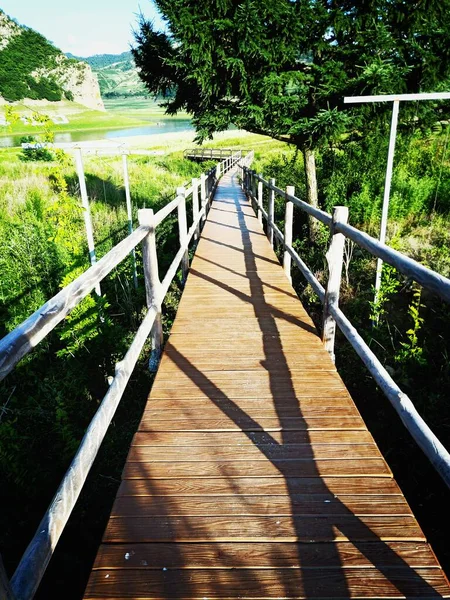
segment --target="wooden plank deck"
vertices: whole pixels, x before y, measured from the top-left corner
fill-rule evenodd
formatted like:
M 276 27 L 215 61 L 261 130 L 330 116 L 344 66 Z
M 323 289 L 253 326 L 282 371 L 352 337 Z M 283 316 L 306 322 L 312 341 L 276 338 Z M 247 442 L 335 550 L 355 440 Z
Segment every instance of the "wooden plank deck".
M 164 599 L 385 598 L 423 598 L 450 597 L 449 585 L 418 524 L 322 344 L 311 321 L 286 278 L 248 202 L 237 185 L 236 174 L 230 173 L 221 180 L 200 240 L 175 321 L 139 429 L 134 437 L 115 504 L 85 594 L 85 599 Z

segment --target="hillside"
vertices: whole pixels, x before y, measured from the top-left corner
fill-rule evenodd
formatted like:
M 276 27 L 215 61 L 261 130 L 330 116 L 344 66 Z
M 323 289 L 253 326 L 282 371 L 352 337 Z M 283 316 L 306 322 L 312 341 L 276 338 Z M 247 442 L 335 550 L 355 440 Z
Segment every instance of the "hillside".
M 19 101 L 23 99 L 57 101 L 65 99 L 76 102 L 92 109 L 103 110 L 104 108 L 100 93 L 98 82 L 89 65 L 74 59 L 69 59 L 43 36 L 37 32 L 25 26 L 19 24 L 9 17 L 0 8 L 0 97 L 9 102 Z
M 89 64 L 93 71 L 97 76 L 99 83 L 101 92 L 103 97 L 132 96 L 141 96 L 147 94 L 145 87 L 139 77 L 131 52 L 127 51 L 117 55 L 105 54 L 97 55 L 89 57 L 78 57 L 71 54 L 67 54 L 69 59 L 75 59 L 84 61 Z

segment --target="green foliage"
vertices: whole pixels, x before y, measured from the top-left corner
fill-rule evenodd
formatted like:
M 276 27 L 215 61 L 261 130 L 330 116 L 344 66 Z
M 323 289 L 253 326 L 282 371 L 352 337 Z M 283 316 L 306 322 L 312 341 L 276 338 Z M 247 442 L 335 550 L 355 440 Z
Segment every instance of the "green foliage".
M 26 147 L 22 149 L 19 159 L 23 161 L 41 161 L 48 162 L 54 160 L 55 156 L 53 152 L 47 148 L 47 144 L 53 142 L 54 136 L 51 121 L 48 116 L 37 113 L 36 112 L 34 116 L 34 121 L 41 124 L 43 127 L 43 134 L 37 138 L 34 136 L 25 136 L 21 138 L 21 143 L 33 144 L 33 147 Z
M 394 358 L 398 363 L 413 362 L 422 365 L 426 365 L 426 360 L 424 357 L 424 348 L 419 345 L 418 332 L 421 328 L 424 320 L 419 314 L 420 308 L 426 307 L 421 302 L 422 289 L 416 284 L 413 290 L 413 298 L 408 308 L 408 314 L 412 320 L 412 327 L 406 331 L 407 342 L 400 342 L 401 347 L 397 352 Z
M 7 101 L 16 101 L 27 97 L 33 99 L 46 99 L 50 101 L 61 100 L 62 96 L 62 89 L 51 75 L 31 75 L 39 71 L 50 71 L 58 67 L 57 58 L 61 52 L 56 48 L 41 35 L 31 29 L 23 27 L 17 35 L 12 36 L 8 43 L 0 52 L 0 93 Z M 1 12 L 0 16 L 5 14 Z
M 192 114 L 200 141 L 234 124 L 241 128 L 291 142 L 300 147 L 317 148 L 338 139 L 344 131 L 355 131 L 382 123 L 389 106 L 346 108 L 342 102 L 343 96 L 376 93 L 415 92 L 445 88 L 450 74 L 450 13 L 435 1 L 409 11 L 404 0 L 384 0 L 374 3 L 341 1 L 332 4 L 306 0 L 301 2 L 264 0 L 235 3 L 216 0 L 194 3 L 189 0 L 156 0 L 156 6 L 169 26 L 169 32 L 159 32 L 142 16 L 133 54 L 142 79 L 151 93 L 167 96 L 166 108 L 171 115 L 183 108 Z M 417 116 L 420 122 L 438 120 L 429 103 Z M 402 108 L 403 114 L 411 112 L 408 107 Z
M 382 322 L 384 321 L 389 310 L 388 308 L 388 304 L 394 294 L 398 291 L 400 284 L 395 268 L 385 263 L 384 263 L 382 268 L 381 285 L 374 301 L 369 302 L 370 310 L 370 319 L 375 326 L 379 327 Z M 375 296 L 375 289 L 373 286 L 372 291 Z
M 70 58 L 85 62 L 90 65 L 93 70 L 96 71 L 115 64 L 118 63 L 128 62 L 129 63 L 133 61 L 133 59 L 131 51 L 127 51 L 120 54 L 100 54 L 88 57 L 79 57 L 69 53 L 66 55 Z
M 117 55 L 107 54 L 97 55 L 85 58 L 79 57 L 75 57 L 71 54 L 66 55 L 88 63 L 97 75 L 101 93 L 103 98 L 129 97 L 146 95 L 145 87 L 141 81 L 138 74 L 131 51 L 127 51 Z
M 21 153 L 20 160 L 25 161 L 40 161 L 49 162 L 53 160 L 54 156 L 52 152 L 44 146 L 37 145 L 36 147 L 30 148 L 23 148 Z M 35 143 L 34 141 L 29 143 Z

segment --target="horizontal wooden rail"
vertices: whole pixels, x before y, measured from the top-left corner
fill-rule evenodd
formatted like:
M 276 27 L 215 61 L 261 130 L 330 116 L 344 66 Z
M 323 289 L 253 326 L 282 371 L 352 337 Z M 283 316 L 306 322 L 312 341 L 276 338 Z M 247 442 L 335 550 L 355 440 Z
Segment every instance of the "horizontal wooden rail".
M 327 308 L 329 313 L 361 359 L 397 412 L 406 428 L 440 475 L 449 488 L 450 486 L 450 454 L 422 418 L 409 397 L 400 389 L 379 360 L 339 307 L 337 302 L 330 302 Z M 347 224 L 338 221 L 334 223 L 331 215 L 313 207 L 292 194 L 275 186 L 244 166 L 242 169 L 244 188 L 253 201 L 257 202 L 253 181 L 262 182 L 265 187 L 323 223 L 333 228 L 333 232 L 342 234 L 375 256 L 390 264 L 409 277 L 435 293 L 450 303 L 450 280 L 373 238 L 367 234 Z M 258 206 L 267 222 L 268 236 L 273 235 L 278 239 L 283 248 L 292 258 L 323 304 L 329 289 L 330 280 L 326 290 L 291 245 L 286 242 L 286 237 L 269 217 L 269 213 Z M 332 347 L 330 354 L 335 355 Z
M 77 304 L 94 289 L 97 284 L 107 275 L 144 239 L 148 232 L 148 228 L 140 227 L 116 246 L 95 264 L 36 311 L 15 329 L 0 340 L 0 380 L 4 379 L 11 371 L 21 358 L 29 352 L 52 331 L 57 324 L 62 321 Z
M 78 498 L 93 463 L 145 343 L 160 316 L 161 305 L 187 251 L 192 238 L 199 229 L 208 207 L 207 201 L 196 213 L 187 234 L 182 236 L 180 247 L 161 284 L 157 275 L 157 255 L 152 256 L 153 249 L 148 247 L 148 239 L 154 244 L 155 228 L 185 200 L 186 190 L 183 195 L 179 195 L 155 215 L 149 209 L 150 220 L 142 225 L 116 246 L 98 262 L 39 309 L 17 328 L 0 341 L 0 378 L 5 377 L 23 356 L 35 346 L 116 266 L 141 242 L 146 244 L 151 257 L 146 269 L 153 267 L 155 272 L 146 272 L 146 289 L 152 291 L 146 314 L 123 360 L 116 364 L 115 376 L 99 408 L 90 423 L 77 452 L 37 530 L 35 535 L 26 550 L 11 580 L 11 588 L 15 600 L 31 600 L 34 596 L 55 548 Z M 212 169 L 202 177 L 209 200 L 217 180 L 217 173 L 225 173 L 240 161 L 241 153 L 236 153 L 221 162 L 218 169 Z M 186 192 L 194 194 L 194 184 Z
M 150 307 L 127 353 L 122 361 L 116 364 L 115 375 L 110 387 L 86 432 L 76 454 L 38 528 L 32 540 L 26 550 L 11 580 L 11 586 L 16 600 L 28 600 L 34 596 L 50 560 L 54 550 L 74 507 L 109 426 L 140 354 L 153 325 L 157 312 L 156 307 Z
M 350 225 L 340 223 L 336 225 L 336 230 L 376 257 L 393 266 L 403 274 L 419 283 L 424 287 L 435 293 L 446 301 L 450 303 L 450 279 L 430 269 L 365 233 Z M 314 217 L 329 227 L 332 221 L 332 216 L 324 211 L 313 207 L 295 196 L 290 195 L 280 188 L 272 185 L 254 172 L 255 179 L 262 182 L 264 186 L 289 201 L 308 214 Z
M 400 272 L 436 294 L 446 301 L 450 303 L 450 280 L 442 275 L 428 268 L 396 250 L 382 243 L 365 233 L 350 225 L 338 223 L 335 229 L 340 232 L 373 255 L 394 267 Z
M 418 412 L 410 398 L 400 389 L 379 360 L 338 306 L 330 305 L 330 311 L 340 329 L 357 353 L 369 371 L 380 388 L 396 410 L 406 428 L 440 475 L 449 488 L 450 486 L 450 454 L 432 431 Z

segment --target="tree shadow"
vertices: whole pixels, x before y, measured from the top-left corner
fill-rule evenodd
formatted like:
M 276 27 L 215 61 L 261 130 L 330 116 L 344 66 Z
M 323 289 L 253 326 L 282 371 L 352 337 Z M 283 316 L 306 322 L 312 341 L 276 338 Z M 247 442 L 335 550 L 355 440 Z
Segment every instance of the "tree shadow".
M 216 459 L 224 449 L 219 437 L 224 434 L 223 426 L 216 436 L 208 432 L 204 438 L 208 456 L 203 468 L 211 471 L 182 477 L 173 469 L 168 450 L 179 445 L 182 428 L 174 429 L 173 444 L 160 443 L 159 454 L 155 459 L 159 432 L 157 422 L 144 416 L 131 448 L 115 507 L 121 506 L 120 515 L 127 514 L 123 498 L 131 497 L 129 519 L 122 530 L 135 544 L 127 543 L 119 547 L 124 557 L 118 568 L 134 570 L 147 569 L 151 576 L 124 575 L 119 583 L 128 582 L 130 594 L 141 598 L 148 589 L 150 597 L 174 598 L 181 597 L 230 598 L 236 591 L 248 598 L 355 598 L 355 584 L 365 598 L 370 596 L 370 580 L 354 582 L 341 543 L 354 547 L 365 560 L 365 567 L 373 566 L 402 597 L 443 597 L 394 550 L 395 543 L 383 541 L 383 527 L 373 519 L 357 516 L 336 494 L 320 468 L 319 446 L 330 444 L 330 436 L 320 443 L 321 430 L 311 434 L 308 415 L 303 412 L 294 370 L 287 361 L 278 322 L 282 320 L 300 327 L 311 335 L 316 332 L 312 326 L 278 308 L 265 299 L 265 285 L 256 268 L 251 238 L 235 181 L 232 190 L 219 187 L 214 203 L 234 202 L 244 246 L 245 272 L 251 292 L 246 294 L 227 283 L 193 269 L 190 275 L 223 289 L 251 307 L 256 318 L 265 358 L 261 363 L 267 373 L 272 407 L 279 427 L 267 428 L 261 417 L 255 418 L 240 405 L 246 399 L 265 401 L 243 390 L 232 399 L 205 369 L 199 368 L 172 343 L 165 355 L 198 390 L 198 396 L 230 421 L 229 429 L 247 440 L 242 445 L 261 455 L 260 461 L 222 461 Z M 196 483 L 209 481 L 216 496 L 229 496 L 249 505 L 247 516 L 221 514 L 220 499 L 216 510 L 214 535 L 202 522 L 183 507 L 183 497 L 207 498 L 209 493 L 196 491 Z M 254 516 L 251 497 L 257 494 L 260 478 L 266 478 L 272 492 L 264 491 L 269 505 L 273 497 L 287 497 L 288 506 L 281 515 Z M 199 400 L 181 394 L 175 387 L 171 397 L 182 405 L 176 409 L 181 423 L 186 420 L 191 432 L 196 423 L 200 432 L 203 416 Z M 304 499 L 313 497 L 320 509 L 318 513 L 303 514 Z M 98 576 L 93 573 L 93 584 L 115 576 L 115 570 L 103 571 Z M 158 410 L 158 396 L 154 387 L 149 407 Z M 173 372 L 163 379 L 169 391 L 176 376 Z M 116 547 L 118 539 L 107 535 L 104 541 Z M 265 465 L 264 472 L 271 475 L 258 474 L 258 462 Z M 201 558 L 197 564 L 191 562 L 197 549 Z M 249 568 L 248 552 L 252 553 L 254 568 Z M 196 451 L 194 441 L 185 453 Z M 210 566 L 204 567 L 206 553 L 210 558 Z M 234 377 L 228 372 L 225 388 Z M 192 461 L 192 455 L 186 454 L 186 464 Z M 250 521 L 254 523 L 253 530 L 246 528 Z M 240 444 L 231 446 L 237 454 Z M 126 558 L 131 549 L 133 562 Z M 149 442 L 140 443 L 143 434 Z M 272 360 L 273 355 L 279 356 L 277 363 Z M 243 542 L 252 543 L 251 550 Z M 277 569 L 268 575 L 268 568 Z
M 244 253 L 246 275 L 249 282 L 251 292 L 248 296 L 228 284 L 193 270 L 195 275 L 214 284 L 253 306 L 255 316 L 258 321 L 266 360 L 262 363 L 267 372 L 274 406 L 280 426 L 279 440 L 242 409 L 237 402 L 228 397 L 209 377 L 172 346 L 170 358 L 178 367 L 248 438 L 273 465 L 283 478 L 291 503 L 291 516 L 296 514 L 296 498 L 299 492 L 298 480 L 292 486 L 292 479 L 298 467 L 293 468 L 289 461 L 277 461 L 275 448 L 281 451 L 294 443 L 302 444 L 301 459 L 308 463 L 307 477 L 315 479 L 315 493 L 326 496 L 333 495 L 316 466 L 316 458 L 308 429 L 308 417 L 303 414 L 290 368 L 286 360 L 276 317 L 293 322 L 292 318 L 265 300 L 264 283 L 257 271 L 254 253 L 250 250 Z M 381 539 L 380 529 L 376 532 L 361 518 L 357 517 L 345 504 L 335 497 L 332 507 L 339 517 L 333 515 L 307 520 L 293 516 L 291 520 L 295 533 L 300 572 L 297 577 L 279 577 L 284 597 L 296 597 L 300 588 L 306 597 L 315 597 L 326 589 L 321 583 L 316 570 L 301 567 L 309 561 L 308 543 L 312 541 L 335 541 L 340 538 L 348 539 L 372 565 L 390 581 L 402 595 L 409 596 L 413 588 L 415 593 L 433 597 L 440 597 L 439 593 Z M 338 544 L 328 546 L 322 561 L 319 550 L 316 560 L 323 567 L 331 563 L 335 568 L 333 575 L 333 598 L 353 595 L 346 578 L 345 563 L 339 553 Z M 233 201 L 235 205 L 244 248 L 252 248 L 250 230 L 234 183 Z M 215 200 L 216 204 L 222 202 L 229 203 L 230 189 L 223 190 L 219 187 Z M 281 356 L 274 369 L 270 358 L 274 353 Z M 314 329 L 308 324 L 301 322 L 297 324 L 313 334 Z M 291 431 L 294 418 L 303 431 Z M 288 404 L 290 410 L 287 416 L 284 409 Z M 398 569 L 405 577 L 399 577 Z

